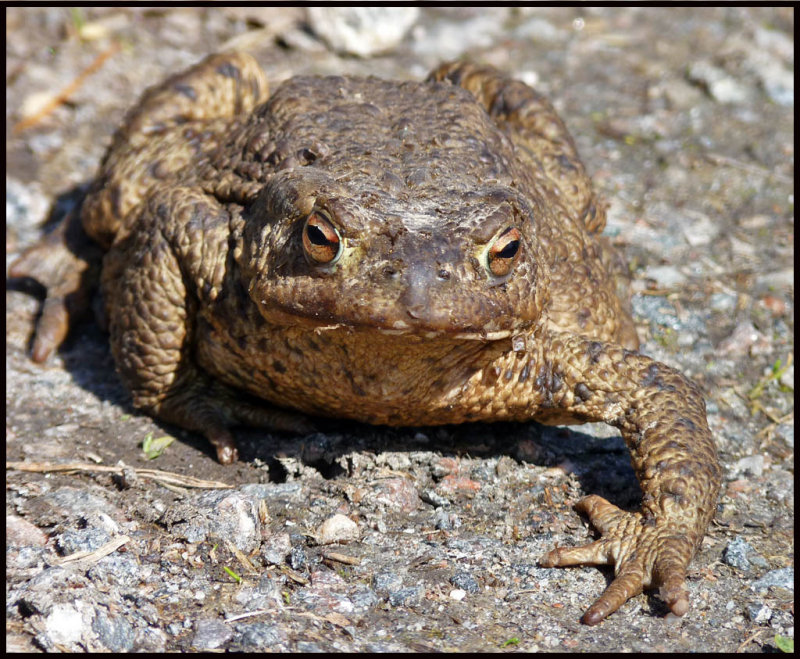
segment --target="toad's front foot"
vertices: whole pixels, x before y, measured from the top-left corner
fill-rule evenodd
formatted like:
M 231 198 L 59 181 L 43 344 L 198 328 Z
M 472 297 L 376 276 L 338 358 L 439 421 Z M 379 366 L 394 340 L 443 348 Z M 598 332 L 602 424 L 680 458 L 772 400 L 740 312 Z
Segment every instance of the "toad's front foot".
M 223 464 L 230 464 L 238 460 L 238 450 L 230 427 L 234 425 L 244 425 L 252 427 L 303 434 L 314 432 L 316 428 L 311 420 L 301 413 L 270 406 L 266 403 L 245 400 L 239 392 L 196 371 L 191 377 L 169 395 L 155 402 L 150 402 L 146 397 L 138 397 L 134 390 L 135 406 L 144 408 L 160 418 L 185 428 L 203 433 L 215 448 L 218 461 Z
M 540 564 L 545 567 L 567 566 L 585 564 L 615 564 L 615 578 L 605 591 L 584 614 L 582 621 L 588 625 L 596 625 L 645 588 L 659 585 L 661 596 L 675 615 L 683 616 L 689 608 L 688 592 L 685 586 L 686 570 L 694 552 L 695 539 L 685 531 L 669 523 L 668 519 L 646 519 L 642 514 L 623 511 L 599 496 L 591 495 L 581 500 L 575 507 L 587 515 L 593 526 L 601 532 L 602 538 L 584 546 L 572 548 L 557 547 L 541 559 Z

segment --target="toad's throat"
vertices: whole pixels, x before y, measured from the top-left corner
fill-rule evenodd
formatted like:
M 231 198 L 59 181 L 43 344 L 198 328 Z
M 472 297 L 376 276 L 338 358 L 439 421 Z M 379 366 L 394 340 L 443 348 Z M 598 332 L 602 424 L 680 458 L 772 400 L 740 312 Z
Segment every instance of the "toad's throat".
M 269 327 L 255 335 L 239 337 L 234 341 L 205 325 L 200 332 L 197 356 L 202 367 L 224 382 L 273 403 L 317 415 L 351 418 L 372 423 L 399 425 L 421 425 L 456 422 L 464 418 L 452 418 L 455 402 L 492 363 L 511 351 L 512 340 L 506 337 L 495 340 L 465 340 L 446 335 L 434 338 L 344 327 L 321 327 L 310 331 L 302 327 Z

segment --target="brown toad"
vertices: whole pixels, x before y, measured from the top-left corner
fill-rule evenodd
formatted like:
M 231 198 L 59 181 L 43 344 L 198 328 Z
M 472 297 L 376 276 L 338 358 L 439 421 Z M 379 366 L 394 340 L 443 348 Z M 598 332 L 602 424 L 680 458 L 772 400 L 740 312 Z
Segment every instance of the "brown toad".
M 36 276 L 49 290 L 34 346 L 34 358 L 41 362 L 65 337 L 70 312 L 84 303 L 89 260 L 71 250 L 71 232 L 80 227 L 105 250 L 101 284 L 114 359 L 136 406 L 160 418 L 207 435 L 225 464 L 238 457 L 230 427 L 239 424 L 303 431 L 305 414 L 347 417 L 375 424 L 416 425 L 502 420 L 578 423 L 601 420 L 620 429 L 645 496 L 641 513 L 624 512 L 596 495 L 578 504 L 603 536 L 585 547 L 553 549 L 542 561 L 545 566 L 614 563 L 617 577 L 582 619 L 596 624 L 645 587 L 657 585 L 674 614 L 687 612 L 686 569 L 713 515 L 721 476 L 700 390 L 678 372 L 641 354 L 633 323 L 616 293 L 623 273 L 610 246 L 598 235 L 605 225 L 604 203 L 595 195 L 568 132 L 548 102 L 532 89 L 493 70 L 460 63 L 443 65 L 423 83 L 340 77 L 297 77 L 284 82 L 269 98 L 263 73 L 249 55 L 219 54 L 149 90 L 118 131 L 77 219 L 21 258 L 10 274 Z

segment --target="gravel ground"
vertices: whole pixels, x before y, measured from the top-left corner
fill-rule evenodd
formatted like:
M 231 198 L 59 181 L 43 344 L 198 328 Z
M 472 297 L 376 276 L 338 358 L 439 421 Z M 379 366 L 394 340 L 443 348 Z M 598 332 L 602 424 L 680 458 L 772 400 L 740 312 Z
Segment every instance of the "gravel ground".
M 25 283 L 12 282 L 7 292 L 7 460 L 32 463 L 82 463 L 93 468 L 55 474 L 7 470 L 7 649 L 84 651 L 269 650 L 286 651 L 772 651 L 793 634 L 793 201 L 793 12 L 792 8 L 410 9 L 354 29 L 351 21 L 294 8 L 120 9 L 7 8 L 7 259 L 35 239 L 55 197 L 89 180 L 117 122 L 145 87 L 216 49 L 235 46 L 255 54 L 273 82 L 300 73 L 348 73 L 419 79 L 443 59 L 464 56 L 505 69 L 549 95 L 569 126 L 587 165 L 612 203 L 607 231 L 629 258 L 635 278 L 633 304 L 645 352 L 684 371 L 703 387 L 726 478 L 717 515 L 689 574 L 692 609 L 683 619 L 664 618 L 665 607 L 654 594 L 639 595 L 596 629 L 580 625 L 580 615 L 612 577 L 601 568 L 542 569 L 535 560 L 556 544 L 580 543 L 593 533 L 571 507 L 585 493 L 598 493 L 623 506 L 637 506 L 640 495 L 623 442 L 611 429 L 598 424 L 569 429 L 507 424 L 390 430 L 337 422 L 301 439 L 244 430 L 238 464 L 222 468 L 202 439 L 136 413 L 116 378 L 105 337 L 90 320 L 78 326 L 62 350 L 42 367 L 29 362 L 27 349 L 40 302 Z M 29 126 L 17 125 L 75 80 L 81 82 L 65 101 Z M 146 459 L 141 444 L 148 433 L 178 437 L 155 461 Z M 225 483 L 227 490 L 163 479 L 146 468 Z M 79 78 L 100 56 L 102 65 Z

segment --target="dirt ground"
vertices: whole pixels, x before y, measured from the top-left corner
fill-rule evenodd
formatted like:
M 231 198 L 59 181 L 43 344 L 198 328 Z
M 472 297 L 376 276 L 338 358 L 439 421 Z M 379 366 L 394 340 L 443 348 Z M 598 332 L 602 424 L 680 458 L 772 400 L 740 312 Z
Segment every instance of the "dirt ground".
M 533 423 L 390 429 L 333 421 L 313 435 L 298 437 L 242 430 L 239 463 L 223 468 L 203 439 L 137 413 L 116 377 L 106 338 L 91 318 L 77 326 L 62 349 L 42 366 L 29 361 L 30 336 L 42 302 L 35 287 L 15 280 L 7 285 L 6 399 L 7 477 L 7 650 L 89 651 L 266 650 L 281 651 L 776 651 L 793 637 L 793 344 L 794 16 L 792 8 L 410 8 L 348 38 L 349 25 L 296 8 L 76 8 L 7 8 L 7 263 L 36 238 L 55 198 L 90 179 L 117 123 L 145 87 L 215 51 L 236 46 L 257 56 L 272 83 L 300 73 L 371 74 L 386 78 L 419 79 L 442 60 L 466 56 L 504 69 L 548 94 L 565 120 L 594 179 L 611 203 L 607 232 L 627 256 L 634 278 L 633 306 L 644 352 L 681 370 L 702 386 L 725 475 L 717 515 L 688 576 L 692 607 L 683 619 L 668 617 L 655 592 L 635 597 L 597 628 L 582 626 L 580 615 L 612 578 L 609 569 L 543 569 L 536 562 L 552 546 L 582 542 L 594 533 L 571 506 L 589 492 L 634 509 L 641 497 L 622 439 L 604 425 L 549 429 Z M 177 437 L 157 459 L 147 459 L 141 447 L 147 435 Z M 407 20 L 411 27 L 394 41 L 390 32 Z M 68 94 L 49 111 L 42 108 L 64 89 Z M 65 473 L 52 467 L 74 462 L 85 466 Z

